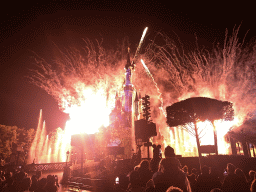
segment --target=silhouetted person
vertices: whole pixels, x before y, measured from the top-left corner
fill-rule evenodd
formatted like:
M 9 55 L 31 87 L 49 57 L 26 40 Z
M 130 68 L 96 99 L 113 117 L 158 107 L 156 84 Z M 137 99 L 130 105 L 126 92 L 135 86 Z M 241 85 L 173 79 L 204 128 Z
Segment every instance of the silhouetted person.
M 165 148 L 164 155 L 165 153 L 165 158 L 168 159 L 168 158 L 172 159 L 172 162 L 173 166 L 176 166 L 181 169 L 182 168 L 180 162 L 176 157 L 176 153 L 175 155 L 174 150 L 172 147 L 168 146 Z
M 147 187 L 145 190 L 145 192 L 157 192 L 154 187 Z
M 197 179 L 197 171 L 194 167 L 191 171 L 191 174 L 187 176 L 188 179 L 190 183 L 192 191 L 194 191 L 195 186 Z
M 187 178 L 185 173 L 181 170 L 179 161 L 175 158 L 175 154 L 173 157 L 168 157 L 168 154 L 167 156 L 164 160 L 163 158 L 160 163 L 158 172 L 154 173 L 153 178 L 154 185 L 157 192 L 163 191 L 165 192 L 170 186 L 177 187 L 181 189 L 185 192 L 191 192 L 190 184 Z M 168 151 L 170 148 L 166 150 Z M 170 152 L 172 149 L 171 147 L 171 149 Z
M 31 182 L 30 191 L 35 191 L 37 188 L 38 183 L 38 179 L 36 175 L 33 175 L 31 179 Z
M 28 192 L 31 185 L 31 179 L 28 177 L 24 178 L 21 182 L 20 188 L 20 192 Z
M 151 179 L 152 179 L 153 174 L 152 171 L 151 172 L 149 165 L 150 167 L 149 161 L 145 160 L 142 160 L 139 166 L 138 171 L 140 175 L 141 181 L 141 183 L 143 187 L 146 187 L 147 182 Z
M 13 186 L 15 187 L 16 191 L 18 191 L 22 188 L 19 187 L 22 185 L 22 182 L 26 175 L 26 173 L 22 171 L 18 172 L 17 172 L 13 175 L 13 179 L 14 181 Z
M 244 192 L 247 191 L 242 189 L 242 191 L 241 190 L 240 185 L 239 187 L 240 180 L 239 176 L 235 174 L 236 167 L 231 163 L 228 163 L 227 166 L 227 175 L 224 179 L 222 186 L 222 188 L 223 192 Z
M 165 191 L 168 192 L 183 192 L 183 190 L 179 189 L 181 188 L 170 186 L 172 187 L 170 187 Z
M 219 188 L 215 188 L 210 191 L 211 192 L 224 192 Z
M 250 187 L 250 192 L 256 192 L 256 180 L 255 178 L 252 182 L 251 186 Z
M 215 167 L 211 167 L 210 170 L 210 175 L 212 180 L 212 184 L 213 188 L 221 189 L 222 185 L 218 169 Z
M 13 184 L 13 179 L 11 178 L 7 178 L 6 181 L 6 183 L 2 190 L 4 192 L 9 192 L 16 191 L 16 190 Z
M 159 162 L 160 162 L 162 157 L 161 156 L 160 149 L 161 151 L 161 145 L 157 145 L 156 147 L 155 143 L 153 146 L 152 144 L 153 150 L 153 157 L 150 163 L 150 166 L 153 173 L 157 172 L 158 170 Z
M 45 192 L 45 189 L 44 188 L 47 182 L 47 179 L 46 178 L 42 178 L 38 181 L 37 188 L 35 191 L 36 192 Z
M 208 166 L 204 165 L 202 168 L 202 173 L 199 175 L 195 184 L 195 191 L 200 192 L 209 192 L 213 189 L 216 188 L 221 187 L 221 184 L 216 175 L 212 173 L 213 174 L 210 174 L 210 170 Z
M 44 185 L 44 190 L 47 192 L 57 192 L 58 188 L 56 185 L 55 178 L 53 175 L 48 175 L 46 179 L 47 179 L 47 182 L 45 186 Z
M 188 170 L 188 166 L 186 164 L 182 169 L 185 174 L 186 172 L 186 176 L 190 175 L 189 174 Z
M 239 183 L 236 184 L 236 188 L 238 188 L 238 192 L 239 191 L 249 192 L 250 191 L 250 187 L 246 177 L 244 173 L 241 169 L 237 168 L 235 171 L 235 173 L 239 178 Z
M 130 182 L 126 191 L 129 192 L 144 192 L 145 189 L 141 186 L 141 180 L 140 175 L 138 171 L 132 171 L 129 176 L 129 182 Z
M 255 175 L 256 172 L 254 170 L 250 170 L 249 173 L 249 178 L 248 181 L 250 187 L 253 181 L 254 181 Z

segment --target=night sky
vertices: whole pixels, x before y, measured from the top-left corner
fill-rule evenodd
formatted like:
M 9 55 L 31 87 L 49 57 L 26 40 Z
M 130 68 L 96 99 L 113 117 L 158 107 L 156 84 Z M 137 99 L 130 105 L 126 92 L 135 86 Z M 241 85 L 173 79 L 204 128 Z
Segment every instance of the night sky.
M 171 38 L 175 39 L 179 38 L 186 50 L 196 50 L 196 38 L 197 36 L 199 48 L 204 48 L 211 49 L 213 45 L 218 42 L 223 43 L 226 28 L 231 33 L 234 27 L 241 25 L 239 35 L 242 39 L 246 34 L 246 42 L 253 40 L 256 34 L 254 10 L 253 4 L 235 4 L 235 0 L 226 5 L 216 3 L 216 1 L 200 3 L 181 1 L 178 4 L 168 0 L 166 4 L 155 1 L 138 1 L 132 4 L 132 1 L 102 1 L 84 0 L 83 3 L 76 1 L 61 3 L 54 2 L 41 4 L 35 1 L 29 4 L 22 1 L 16 2 L 10 1 L 6 1 L 1 5 L 0 38 L 0 124 L 28 128 L 36 128 L 40 109 L 43 109 L 44 120 L 46 120 L 46 125 L 49 131 L 59 127 L 63 127 L 68 116 L 59 110 L 57 102 L 43 90 L 30 83 L 26 77 L 30 75 L 29 69 L 34 67 L 33 53 L 35 53 L 50 62 L 53 58 L 53 42 L 61 47 L 65 47 L 76 46 L 82 38 L 103 38 L 106 45 L 111 47 L 111 43 L 128 36 L 131 44 L 131 48 L 135 48 L 139 41 L 142 33 L 145 27 L 149 28 L 146 42 L 154 37 L 157 32 L 163 32 Z

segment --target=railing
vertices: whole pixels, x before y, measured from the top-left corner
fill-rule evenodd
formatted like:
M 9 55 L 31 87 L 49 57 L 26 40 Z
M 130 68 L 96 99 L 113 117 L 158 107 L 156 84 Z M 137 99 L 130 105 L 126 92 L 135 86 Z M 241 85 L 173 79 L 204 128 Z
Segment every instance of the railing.
M 26 165 L 27 171 L 50 171 L 48 170 L 53 171 L 59 171 L 64 170 L 65 165 L 66 167 L 66 162 L 61 162 L 57 163 L 53 163 L 37 164 L 30 164 Z
M 67 162 L 59 162 L 57 163 L 53 163 L 35 164 L 30 164 L 26 165 L 26 171 L 32 172 L 35 171 L 63 171 L 65 166 L 67 165 L 66 163 Z M 95 162 L 92 160 L 87 160 L 89 161 L 85 161 L 83 165 L 83 168 L 87 168 L 90 167 L 92 168 L 98 165 L 99 163 L 100 162 Z M 72 166 L 72 170 L 81 169 L 81 164 L 73 164 Z M 70 167 L 72 165 L 68 164 Z

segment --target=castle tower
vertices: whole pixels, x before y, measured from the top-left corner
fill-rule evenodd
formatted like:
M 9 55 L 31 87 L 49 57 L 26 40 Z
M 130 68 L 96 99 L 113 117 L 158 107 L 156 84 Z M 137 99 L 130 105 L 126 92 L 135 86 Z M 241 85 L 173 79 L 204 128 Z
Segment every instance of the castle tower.
M 126 158 L 131 158 L 133 151 L 134 153 L 136 149 L 135 140 L 134 119 L 134 98 L 135 96 L 134 91 L 134 87 L 131 81 L 133 67 L 135 66 L 131 63 L 130 58 L 129 50 L 128 48 L 127 61 L 127 62 L 125 66 L 125 81 L 124 86 L 125 102 L 124 106 L 125 120 L 125 128 L 127 132 L 128 133 L 124 139 L 125 155 L 128 157 Z

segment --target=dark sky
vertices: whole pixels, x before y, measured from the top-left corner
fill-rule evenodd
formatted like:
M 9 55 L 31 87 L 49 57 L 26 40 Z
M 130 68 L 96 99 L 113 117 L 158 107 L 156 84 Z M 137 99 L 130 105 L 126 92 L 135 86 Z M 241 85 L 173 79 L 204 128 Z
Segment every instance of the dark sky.
M 248 31 L 247 38 L 248 41 L 254 37 L 256 33 L 253 11 L 253 4 L 235 4 L 235 1 L 226 5 L 215 3 L 216 1 L 200 3 L 180 1 L 180 3 L 172 3 L 175 1 L 166 1 L 170 3 L 160 3 L 156 1 L 137 1 L 135 4 L 130 1 L 102 1 L 84 0 L 83 3 L 76 1 L 67 1 L 60 3 L 54 2 L 48 3 L 45 0 L 43 4 L 35 1 L 29 4 L 22 1 L 17 2 L 7 1 L 1 5 L 0 19 L 0 124 L 29 128 L 35 128 L 38 120 L 39 110 L 42 109 L 48 130 L 63 126 L 67 117 L 64 113 L 59 110 L 57 102 L 43 90 L 29 83 L 26 78 L 29 74 L 29 69 L 33 68 L 32 52 L 35 52 L 44 58 L 51 60 L 52 49 L 50 45 L 54 42 L 59 46 L 73 46 L 82 38 L 87 37 L 91 39 L 103 37 L 109 45 L 117 39 L 121 39 L 125 36 L 128 36 L 132 45 L 138 44 L 144 28 L 149 26 L 147 38 L 153 38 L 154 34 L 159 31 L 166 33 L 170 38 L 175 38 L 179 37 L 185 48 L 194 49 L 195 43 L 195 33 L 197 37 L 199 46 L 204 46 L 211 49 L 213 43 L 222 42 L 225 36 L 225 30 L 227 29 L 231 32 L 235 26 L 239 26 L 241 23 L 240 32 L 241 39 Z

